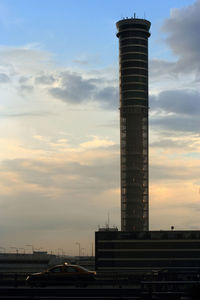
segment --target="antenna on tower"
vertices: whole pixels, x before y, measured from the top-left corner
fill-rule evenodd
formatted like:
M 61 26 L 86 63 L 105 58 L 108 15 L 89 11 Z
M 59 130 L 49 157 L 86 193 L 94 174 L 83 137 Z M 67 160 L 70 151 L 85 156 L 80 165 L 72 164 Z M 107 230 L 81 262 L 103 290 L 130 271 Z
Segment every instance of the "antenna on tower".
M 136 13 L 134 13 L 134 18 L 136 18 Z

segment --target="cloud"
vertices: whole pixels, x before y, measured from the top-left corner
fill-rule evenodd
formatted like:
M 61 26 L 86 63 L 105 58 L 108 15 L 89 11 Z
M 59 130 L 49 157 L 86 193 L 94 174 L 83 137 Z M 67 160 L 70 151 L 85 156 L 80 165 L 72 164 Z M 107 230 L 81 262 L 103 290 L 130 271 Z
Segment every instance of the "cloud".
M 20 92 L 25 93 L 31 93 L 33 91 L 34 87 L 30 85 L 26 85 L 24 84 L 20 86 Z
M 90 63 L 86 60 L 83 60 L 77 59 L 72 61 L 74 62 L 74 63 L 82 65 L 87 65 Z
M 0 83 L 6 83 L 10 81 L 10 79 L 6 74 L 2 73 L 0 73 Z
M 2 163 L 2 168 L 7 170 L 9 172 L 16 172 L 21 180 L 26 184 L 36 185 L 39 188 L 51 187 L 60 188 L 61 190 L 65 190 L 69 193 L 75 194 L 83 190 L 88 194 L 95 191 L 99 192 L 112 187 L 116 184 L 117 176 L 117 167 L 116 155 L 113 159 L 109 159 L 103 158 L 106 160 L 100 162 L 96 161 L 96 160 L 89 164 L 78 162 L 72 162 L 65 160 L 57 159 L 56 162 L 52 162 L 52 164 L 50 160 L 39 160 L 23 159 L 7 160 Z M 113 163 L 115 164 L 115 168 L 113 167 Z M 81 157 L 81 154 L 78 155 Z
M 37 158 L 27 158 L 4 160 L 0 166 L 0 226 L 1 236 L 8 240 L 12 238 L 14 233 L 23 237 L 23 243 L 31 238 L 33 244 L 34 238 L 34 232 L 37 232 L 37 242 L 40 236 L 43 241 L 49 233 L 49 239 L 45 246 L 50 245 L 54 249 L 54 245 L 51 241 L 57 240 L 60 245 L 64 234 L 73 241 L 73 239 L 78 239 L 81 234 L 87 241 L 90 231 L 97 229 L 98 224 L 102 224 L 105 220 L 105 215 L 109 209 L 112 214 L 112 219 L 115 224 L 118 223 L 119 213 L 119 166 L 118 153 L 109 145 L 103 150 L 99 147 L 89 147 L 88 143 L 86 148 L 80 146 L 79 152 L 73 154 L 73 150 L 61 153 L 55 153 L 48 157 L 44 155 Z M 41 136 L 34 137 L 39 140 L 44 140 Z M 73 236 L 71 236 L 69 231 L 73 231 Z
M 109 147 L 114 145 L 116 144 L 112 141 L 107 139 L 101 139 L 97 137 L 94 137 L 94 139 L 90 141 L 82 143 L 79 145 L 85 149 L 90 148 L 90 149 L 93 148 L 100 148 Z
M 28 82 L 30 78 L 25 76 L 21 76 L 19 79 L 19 83 L 22 84 L 24 84 Z
M 30 117 L 41 117 L 53 115 L 54 114 L 50 112 L 40 111 L 29 111 L 31 112 L 26 111 L 28 112 L 10 113 L 0 113 L 0 118 L 13 118 Z
M 37 72 L 40 72 L 44 70 L 44 65 L 46 70 L 49 70 L 50 65 L 51 61 L 51 55 L 49 52 L 41 50 L 38 46 L 32 45 L 26 45 L 19 47 L 15 47 L 1 46 L 0 49 L 0 65 L 8 70 L 9 70 L 13 77 L 14 76 L 19 76 L 29 78 Z
M 95 99 L 98 99 L 101 104 L 104 108 L 113 109 L 117 109 L 117 108 L 119 104 L 119 93 L 118 88 L 111 86 L 110 87 L 106 87 L 102 89 L 95 95 Z
M 165 156 L 165 161 L 163 164 L 161 161 L 157 163 L 154 162 L 151 166 L 150 169 L 151 170 L 150 175 L 151 179 L 154 183 L 160 181 L 178 181 L 184 181 L 188 180 L 197 181 L 199 178 L 199 164 L 197 159 L 193 163 L 189 160 L 185 159 L 184 162 L 184 166 L 183 163 L 183 158 L 175 161 L 174 159 L 168 160 L 168 159 L 167 153 Z M 163 157 L 164 159 L 164 154 Z
M 193 135 L 184 133 L 184 136 L 179 134 L 181 133 L 179 132 L 178 131 L 178 136 L 173 136 L 172 132 L 171 131 L 165 132 L 161 131 L 156 139 L 150 143 L 150 147 L 153 148 L 160 148 L 166 151 L 173 153 L 174 151 L 185 152 L 199 152 L 200 148 L 199 134 Z
M 38 45 L 27 45 L 19 47 L 0 47 L 0 66 L 3 71 L 0 74 L 0 82 L 5 83 L 9 83 L 11 89 L 6 93 L 19 91 L 17 96 L 25 98 L 28 94 L 29 98 L 49 98 L 49 104 L 51 102 L 49 95 L 56 99 L 58 99 L 67 104 L 78 106 L 79 105 L 93 105 L 102 109 L 110 110 L 117 109 L 118 105 L 118 88 L 116 88 L 116 81 L 113 77 L 113 70 L 107 69 L 103 71 L 92 71 L 88 72 L 84 71 L 75 72 L 59 67 L 55 68 L 55 65 L 51 59 L 51 54 L 40 49 Z
M 159 183 L 158 182 L 150 184 L 150 193 L 151 197 L 150 206 L 150 216 L 151 230 L 166 229 L 170 229 L 171 225 L 175 226 L 175 230 L 196 230 L 200 228 L 199 221 L 200 198 L 199 191 L 199 186 L 194 184 L 193 182 L 187 180 L 179 182 L 177 179 L 173 181 L 163 181 Z
M 115 117 L 108 110 L 115 110 L 119 104 L 118 86 L 115 77 L 118 72 L 113 69 L 96 70 L 75 72 L 52 63 L 50 53 L 31 47 L 25 46 L 20 48 L 14 47 L 2 47 L 0 60 L 1 66 L 0 82 L 8 80 L 5 89 L 9 84 L 12 110 L 1 114 L 2 118 L 14 118 L 10 120 L 3 120 L 2 133 L 6 127 L 6 140 L 2 141 L 1 154 L 3 161 L 0 167 L 0 226 L 1 236 L 7 236 L 7 240 L 31 239 L 30 243 L 34 243 L 34 233 L 36 241 L 49 239 L 48 244 L 62 244 L 64 235 L 70 242 L 95 228 L 104 222 L 106 213 L 113 210 L 115 223 L 119 223 L 119 147 L 108 135 L 109 126 L 117 127 L 111 120 Z M 199 118 L 200 108 L 199 103 L 200 95 L 193 84 L 190 89 L 182 88 L 178 78 L 181 73 L 190 85 L 189 71 L 198 73 L 199 66 L 198 54 L 196 50 L 200 37 L 196 29 L 192 31 L 191 37 L 186 37 L 184 33 L 190 34 L 193 13 L 198 29 L 199 23 L 195 11 L 191 10 L 190 18 L 184 19 L 186 13 L 193 6 L 173 12 L 163 29 L 168 34 L 167 43 L 178 57 L 176 62 L 154 59 L 150 63 L 150 75 L 157 87 L 156 95 L 150 97 L 151 127 L 154 136 L 151 145 L 151 216 L 152 227 L 159 229 L 161 223 L 168 228 L 176 221 L 180 227 L 188 223 L 188 209 L 196 215 L 190 226 L 198 225 L 199 217 L 194 211 L 198 209 L 199 194 L 196 192 L 199 180 Z M 91 103 L 107 111 L 93 111 L 92 115 L 84 112 Z M 73 135 L 73 142 L 65 138 L 67 133 Z M 16 91 L 26 91 L 26 97 L 17 94 Z M 13 124 L 7 138 L 8 122 Z M 22 118 L 44 116 L 49 117 L 44 120 L 36 118 Z M 81 65 L 87 61 L 76 60 L 75 63 Z M 16 133 L 17 137 L 14 144 L 11 137 Z M 185 43 L 183 49 L 178 49 L 181 42 Z M 77 112 L 69 111 L 72 105 Z M 106 124 L 106 128 L 100 128 L 100 124 Z M 59 135 L 59 131 L 64 131 L 66 135 Z M 174 13 L 178 14 L 178 18 L 174 17 Z M 98 130 L 104 130 L 102 135 Z M 159 93 L 160 89 L 165 90 Z
M 107 86 L 107 82 L 106 78 L 102 79 L 103 78 L 83 78 L 82 74 L 75 73 L 71 73 L 66 71 L 60 74 L 60 79 L 58 79 L 58 86 L 49 89 L 50 94 L 54 97 L 63 101 L 66 103 L 75 104 L 87 103 L 92 101 L 99 104 L 101 108 L 108 109 L 112 109 L 117 107 L 118 101 L 117 102 L 118 96 L 118 89 L 112 86 Z
M 75 104 L 80 103 L 84 101 L 88 101 L 91 100 L 93 90 L 96 88 L 94 84 L 89 81 L 91 80 L 87 79 L 83 79 L 81 75 L 74 73 L 70 74 L 70 73 L 65 72 L 61 74 L 61 83 L 59 87 L 51 88 L 49 91 L 53 96 L 65 102 L 67 102 Z
M 176 77 L 175 67 L 176 63 L 174 62 L 165 61 L 160 59 L 151 59 L 149 62 L 149 67 L 150 75 L 149 77 L 152 81 L 164 78 L 172 79 L 172 78 Z
M 30 189 L 43 193 L 43 194 L 53 195 L 52 192 L 49 194 L 49 188 L 54 189 L 59 196 L 58 189 L 62 193 L 71 193 L 75 194 L 83 191 L 88 194 L 92 194 L 96 191 L 102 192 L 108 189 L 112 189 L 116 188 L 118 179 L 118 174 L 117 170 L 119 162 L 118 160 L 119 150 L 112 146 L 115 144 L 110 140 L 106 139 L 104 140 L 96 137 L 90 141 L 80 144 L 78 148 L 72 148 L 67 144 L 68 140 L 64 139 L 59 139 L 52 147 L 57 146 L 57 150 L 49 154 L 51 144 L 46 137 L 36 135 L 34 139 L 38 140 L 38 143 L 43 142 L 49 143 L 48 156 L 43 149 L 43 154 L 40 152 L 34 156 L 35 150 L 32 150 L 33 155 L 28 155 L 31 157 L 23 158 L 19 158 L 3 160 L 0 166 L 0 174 L 1 178 L 5 178 L 1 182 L 8 182 L 7 187 L 10 187 L 11 192 L 15 194 L 17 190 Z M 26 153 L 21 145 L 21 152 Z M 65 148 L 60 148 L 60 144 L 65 146 Z M 4 190 L 2 188 L 0 195 Z
M 156 96 L 151 96 L 150 102 L 151 104 L 151 109 L 154 110 L 164 110 L 165 112 L 178 114 L 183 115 L 198 115 L 200 112 L 200 94 L 198 91 L 188 90 L 167 90 L 169 91 L 164 91 L 160 93 Z
M 200 93 L 196 91 L 190 90 L 167 90 L 169 91 L 164 91 L 158 94 L 157 96 L 153 95 L 150 98 L 150 105 L 152 116 L 150 122 L 152 126 L 159 126 L 166 129 L 174 130 L 195 132 L 199 132 L 199 125 L 200 103 Z
M 162 129 L 166 129 L 174 131 L 175 130 L 184 133 L 184 132 L 199 133 L 199 116 L 194 117 L 186 116 L 176 116 L 172 115 L 170 116 L 161 116 L 156 118 L 152 118 L 150 121 L 150 126 L 154 127 L 152 128 Z
M 36 84 L 52 85 L 56 80 L 53 75 L 38 75 L 40 76 L 36 76 L 35 80 Z
M 200 72 L 200 54 L 199 50 L 200 46 L 199 36 L 200 28 L 200 17 L 199 19 L 200 11 L 200 1 L 197 0 L 193 5 L 179 9 L 172 9 L 170 18 L 165 21 L 162 29 L 168 36 L 166 40 L 167 43 L 178 58 L 178 61 L 176 65 L 176 72 L 181 72 L 192 71 Z
M 176 58 L 172 61 L 161 59 L 154 58 L 149 62 L 150 70 L 150 81 L 154 86 L 158 81 L 165 80 L 171 80 L 171 82 L 163 82 L 163 86 L 167 85 L 176 87 L 177 83 L 180 87 L 183 80 L 184 83 L 183 86 L 189 86 L 192 84 L 199 83 L 200 79 L 200 54 L 199 50 L 200 46 L 199 36 L 200 28 L 200 0 L 197 0 L 196 2 L 189 6 L 177 9 L 172 9 L 170 17 L 164 21 L 162 28 L 162 34 L 163 32 L 167 35 L 165 39 L 166 45 L 170 48 L 175 57 Z

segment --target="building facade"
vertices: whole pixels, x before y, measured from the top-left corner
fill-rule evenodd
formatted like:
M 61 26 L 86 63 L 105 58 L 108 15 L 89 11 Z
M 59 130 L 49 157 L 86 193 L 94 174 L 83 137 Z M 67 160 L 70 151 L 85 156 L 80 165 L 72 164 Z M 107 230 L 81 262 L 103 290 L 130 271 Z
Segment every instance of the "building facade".
M 147 231 L 149 227 L 148 200 L 148 38 L 150 35 L 149 30 L 151 23 L 143 19 L 132 18 L 120 20 L 116 24 L 118 31 L 117 36 L 119 40 L 120 87 L 120 133 L 121 155 L 121 231 Z
M 159 231 L 137 232 L 124 232 L 120 231 L 110 232 L 96 232 L 95 240 L 96 254 L 96 270 L 103 272 L 145 273 L 154 270 L 160 271 L 161 270 L 196 270 L 200 271 L 200 231 L 172 231 Z
M 32 254 L 18 253 L 0 253 L 0 274 L 3 273 L 30 273 L 43 271 L 51 266 L 52 266 L 58 263 L 59 261 L 56 255 L 50 254 L 46 252 L 33 252 Z

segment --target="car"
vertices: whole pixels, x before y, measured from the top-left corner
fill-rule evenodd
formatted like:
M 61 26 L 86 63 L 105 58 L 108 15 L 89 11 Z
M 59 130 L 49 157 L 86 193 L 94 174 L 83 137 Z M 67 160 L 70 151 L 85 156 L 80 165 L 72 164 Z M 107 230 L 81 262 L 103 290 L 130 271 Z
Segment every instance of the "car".
M 50 268 L 45 271 L 37 273 L 34 273 L 30 275 L 26 278 L 26 282 L 31 286 L 42 286 L 58 284 L 59 285 L 72 284 L 76 286 L 86 286 L 91 282 L 95 280 L 96 271 L 90 271 L 83 267 L 82 266 L 65 263 L 64 264 L 55 266 Z

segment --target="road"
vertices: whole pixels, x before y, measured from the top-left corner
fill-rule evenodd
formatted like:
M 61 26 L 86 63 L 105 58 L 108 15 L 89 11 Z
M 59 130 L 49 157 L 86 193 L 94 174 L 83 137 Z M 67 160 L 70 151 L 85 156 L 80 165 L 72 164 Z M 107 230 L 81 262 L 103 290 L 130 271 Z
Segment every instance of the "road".
M 77 299 L 75 300 L 83 299 L 87 299 L 91 300 L 96 299 L 114 299 L 132 299 L 136 300 L 142 299 L 140 295 L 140 291 L 138 289 L 134 289 L 106 288 L 75 288 L 71 287 L 65 288 L 57 287 L 49 288 L 25 288 L 21 287 L 17 288 L 10 288 L 6 287 L 4 288 L 0 287 L 0 299 L 21 299 L 25 300 L 30 299 L 44 299 L 42 300 L 49 299 L 53 300 L 60 299 Z

